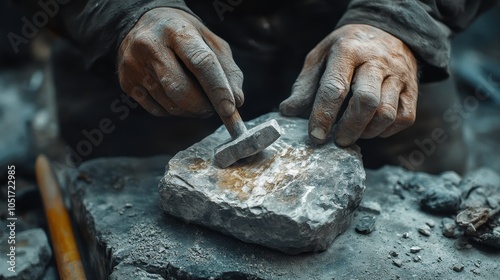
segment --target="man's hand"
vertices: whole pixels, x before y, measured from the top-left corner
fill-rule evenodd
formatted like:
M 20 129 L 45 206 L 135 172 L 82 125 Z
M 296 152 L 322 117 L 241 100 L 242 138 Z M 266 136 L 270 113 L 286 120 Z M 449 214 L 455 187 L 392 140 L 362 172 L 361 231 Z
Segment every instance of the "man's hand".
M 317 143 L 324 143 L 331 131 L 340 109 L 351 89 L 352 94 L 346 110 L 337 125 L 334 137 L 337 143 L 342 146 L 350 145 L 360 138 L 388 137 L 412 125 L 415 119 L 418 92 L 417 75 L 417 62 L 410 49 L 399 39 L 375 27 L 359 24 L 352 24 L 341 27 L 330 34 L 311 51 L 306 58 L 304 66 L 293 88 L 291 96 L 280 105 L 280 111 L 286 116 L 297 116 L 312 106 L 312 111 L 309 122 L 309 134 L 311 139 Z
M 196 18 L 181 10 L 169 8 L 156 8 L 144 14 L 133 28 L 126 36 L 120 45 L 118 59 L 118 72 L 120 84 L 123 90 L 152 114 L 158 116 L 170 115 L 189 117 L 210 115 L 214 109 L 220 116 L 229 116 L 235 111 L 235 106 L 241 106 L 244 99 L 242 89 L 243 77 L 242 73 L 233 60 L 231 51 L 228 44 L 209 30 Z

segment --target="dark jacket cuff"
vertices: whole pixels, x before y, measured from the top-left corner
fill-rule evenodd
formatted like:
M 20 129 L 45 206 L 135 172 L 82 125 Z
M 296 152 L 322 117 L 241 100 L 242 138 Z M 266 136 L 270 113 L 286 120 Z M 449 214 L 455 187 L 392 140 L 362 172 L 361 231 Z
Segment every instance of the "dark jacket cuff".
M 449 76 L 448 62 L 450 57 L 450 43 L 449 39 L 453 33 L 448 27 L 431 17 L 425 8 L 425 5 L 421 5 L 416 1 L 398 1 L 397 5 L 391 0 L 376 1 L 360 0 L 353 0 L 350 5 L 349 8 L 339 22 L 337 26 L 338 27 L 348 24 L 365 24 L 379 28 L 393 35 L 403 41 L 413 52 L 419 62 L 421 75 L 420 82 L 431 82 L 441 80 Z
M 83 5 L 81 1 L 72 1 L 62 9 L 62 21 L 64 25 L 63 35 L 71 40 L 80 49 L 84 56 L 87 68 L 101 62 L 108 64 L 115 65 L 118 49 L 123 39 L 137 22 L 143 14 L 155 8 L 162 7 L 167 7 L 180 9 L 194 15 L 194 13 L 188 8 L 183 0 L 157 0 L 153 1 L 143 0 L 124 0 L 120 1 L 100 0 L 87 0 Z

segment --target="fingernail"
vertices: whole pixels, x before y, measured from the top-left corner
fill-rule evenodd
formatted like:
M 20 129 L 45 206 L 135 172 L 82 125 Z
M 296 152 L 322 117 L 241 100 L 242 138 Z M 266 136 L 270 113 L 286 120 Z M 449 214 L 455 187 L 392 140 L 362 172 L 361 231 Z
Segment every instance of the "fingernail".
M 340 136 L 336 138 L 336 143 L 341 146 L 347 146 L 351 145 L 351 143 L 350 139 L 347 139 L 349 138 L 342 136 Z
M 222 116 L 227 116 L 232 115 L 235 109 L 234 103 L 228 100 L 223 100 L 223 101 L 219 103 L 219 114 L 224 115 Z
M 322 128 L 318 127 L 314 127 L 311 131 L 311 136 L 319 140 L 325 140 L 326 138 L 326 131 Z

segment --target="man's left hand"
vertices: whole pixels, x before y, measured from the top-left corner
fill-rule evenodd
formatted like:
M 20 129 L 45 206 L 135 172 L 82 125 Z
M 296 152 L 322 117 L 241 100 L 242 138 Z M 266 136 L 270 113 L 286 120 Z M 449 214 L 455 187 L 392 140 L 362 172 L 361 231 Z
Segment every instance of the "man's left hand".
M 341 105 L 345 102 L 350 89 L 352 94 L 347 107 L 339 121 L 334 135 L 336 143 L 342 146 L 351 145 L 360 138 L 388 137 L 412 125 L 415 121 L 418 92 L 417 73 L 417 62 L 411 51 L 401 40 L 382 30 L 368 25 L 358 24 L 350 24 L 338 28 L 317 45 L 307 56 L 302 70 L 292 89 L 292 95 L 279 106 L 283 115 L 292 116 L 299 115 L 312 106 L 312 111 L 309 122 L 309 136 L 315 143 L 324 143 L 329 135 L 338 116 Z

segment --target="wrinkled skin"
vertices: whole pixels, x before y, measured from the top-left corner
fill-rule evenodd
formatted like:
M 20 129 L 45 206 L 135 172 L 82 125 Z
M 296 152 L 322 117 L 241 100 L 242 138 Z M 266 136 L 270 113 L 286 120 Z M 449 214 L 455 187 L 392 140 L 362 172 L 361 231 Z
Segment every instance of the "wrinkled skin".
M 418 93 L 416 60 L 409 48 L 397 38 L 377 28 L 360 24 L 350 24 L 335 30 L 314 48 L 306 58 L 304 66 L 293 88 L 291 96 L 280 105 L 280 111 L 286 116 L 296 116 L 313 107 L 309 123 L 309 136 L 315 143 L 325 143 L 332 130 L 336 119 L 340 118 L 333 135 L 338 145 L 349 146 L 360 138 L 388 137 L 412 125 L 415 120 Z M 222 117 L 231 115 L 237 106 L 242 106 L 244 98 L 242 90 L 243 74 L 234 61 L 228 44 L 209 30 L 196 18 L 181 10 L 168 8 L 156 8 L 144 14 L 122 42 L 119 49 L 118 62 L 119 81 L 122 89 L 152 114 L 158 116 L 172 115 L 186 117 L 207 116 L 215 110 Z M 349 101 L 343 116 L 339 116 L 339 111 L 343 103 Z M 354 94 L 346 101 L 349 90 Z
M 120 46 L 118 56 L 118 71 L 119 81 L 122 89 L 150 113 L 157 116 L 174 115 L 184 117 L 201 117 L 210 115 L 215 110 L 221 116 L 230 116 L 234 111 L 236 106 L 241 106 L 244 100 L 242 90 L 243 74 L 234 61 L 228 44 L 209 30 L 196 18 L 181 10 L 169 8 L 156 8 L 144 14 L 133 28 L 126 36 Z
M 377 28 L 360 24 L 351 24 L 338 28 L 317 45 L 307 56 L 302 70 L 294 85 L 291 96 L 280 105 L 280 111 L 286 116 L 296 116 L 313 107 L 309 122 L 309 136 L 315 143 L 324 143 L 331 132 L 335 121 L 339 116 L 341 106 L 346 100 L 349 91 L 352 90 L 352 96 L 334 131 L 334 138 L 341 147 L 350 145 L 360 138 L 388 137 L 414 124 L 418 94 L 417 73 L 417 62 L 409 48 L 397 38 Z

